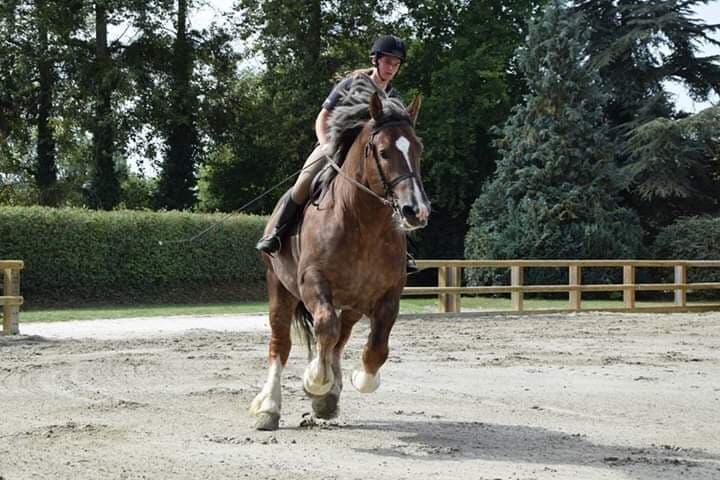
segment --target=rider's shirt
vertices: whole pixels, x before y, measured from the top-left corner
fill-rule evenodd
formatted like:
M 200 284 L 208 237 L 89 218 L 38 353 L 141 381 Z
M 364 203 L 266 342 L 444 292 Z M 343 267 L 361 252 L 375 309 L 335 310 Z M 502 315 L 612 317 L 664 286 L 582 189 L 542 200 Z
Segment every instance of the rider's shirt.
M 353 76 L 349 76 L 337 83 L 321 106 L 328 110 L 332 110 L 337 104 L 344 94 L 348 92 L 353 82 Z M 385 91 L 389 98 L 396 98 L 402 100 L 401 96 L 397 90 L 393 88 L 391 84 L 388 84 Z

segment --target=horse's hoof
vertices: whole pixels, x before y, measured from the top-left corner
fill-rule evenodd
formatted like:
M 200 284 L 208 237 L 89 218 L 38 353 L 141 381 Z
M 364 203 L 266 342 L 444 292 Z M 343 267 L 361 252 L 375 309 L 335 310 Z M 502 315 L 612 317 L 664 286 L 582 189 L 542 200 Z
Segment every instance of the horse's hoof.
M 339 395 L 329 394 L 323 397 L 312 399 L 312 407 L 315 417 L 326 420 L 330 420 L 338 416 L 338 411 Z
M 255 425 L 255 430 L 266 431 L 273 431 L 278 429 L 279 425 L 280 415 L 275 413 L 264 413 L 266 412 L 258 414 L 257 419 Z
M 363 371 L 354 370 L 351 378 L 351 382 L 358 391 L 362 393 L 371 393 L 376 391 L 380 384 L 380 380 L 379 371 L 376 375 L 369 374 Z

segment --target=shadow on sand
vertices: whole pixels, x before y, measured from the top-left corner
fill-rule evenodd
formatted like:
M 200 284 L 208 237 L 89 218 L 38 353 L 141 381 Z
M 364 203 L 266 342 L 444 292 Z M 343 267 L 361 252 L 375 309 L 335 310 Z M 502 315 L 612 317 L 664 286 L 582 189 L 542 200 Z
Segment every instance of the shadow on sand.
M 37 335 L 0 335 L 0 347 L 31 345 L 51 344 L 58 343 L 58 341 Z
M 351 430 L 397 432 L 403 434 L 398 439 L 404 443 L 388 448 L 357 450 L 374 455 L 410 458 L 420 461 L 427 459 L 437 460 L 445 458 L 449 460 L 467 459 L 543 465 L 571 465 L 597 468 L 620 469 L 631 478 L 642 480 L 654 480 L 679 475 L 688 478 L 720 478 L 720 455 L 697 449 L 689 449 L 668 445 L 654 445 L 635 447 L 596 444 L 587 440 L 584 435 L 559 432 L 537 427 L 489 424 L 477 422 L 446 422 L 439 421 L 408 421 L 374 422 L 343 427 Z

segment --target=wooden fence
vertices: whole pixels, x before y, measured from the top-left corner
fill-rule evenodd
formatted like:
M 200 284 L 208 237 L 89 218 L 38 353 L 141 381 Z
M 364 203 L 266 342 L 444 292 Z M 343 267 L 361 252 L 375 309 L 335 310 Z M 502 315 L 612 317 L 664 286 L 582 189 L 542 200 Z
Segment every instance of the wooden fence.
M 438 287 L 406 287 L 403 295 L 438 295 L 438 311 L 442 313 L 456 313 L 461 311 L 461 295 L 472 295 L 510 293 L 510 311 L 524 312 L 524 293 L 547 293 L 568 292 L 568 307 L 557 311 L 582 311 L 582 292 L 623 292 L 623 307 L 594 309 L 592 310 L 622 311 L 654 311 L 659 312 L 701 310 L 720 310 L 720 303 L 688 304 L 687 295 L 689 291 L 720 289 L 720 282 L 688 283 L 688 268 L 720 267 L 720 261 L 654 260 L 418 260 L 417 264 L 420 269 L 434 268 L 438 269 Z M 463 268 L 506 268 L 510 270 L 510 285 L 462 287 Z M 525 271 L 530 268 L 568 268 L 568 284 L 558 285 L 524 285 Z M 582 270 L 588 268 L 621 268 L 623 273 L 623 284 L 582 284 Z M 674 283 L 636 283 L 636 269 L 649 268 L 672 268 L 674 272 Z M 674 291 L 674 301 L 672 305 L 658 306 L 636 306 L 636 295 L 637 291 Z
M 0 297 L 0 304 L 3 308 L 3 328 L 2 333 L 5 335 L 19 334 L 19 307 L 23 302 L 23 298 L 20 294 L 20 271 L 24 265 L 22 261 L 14 260 L 4 261 L 0 260 L 0 269 L 3 273 L 2 294 Z

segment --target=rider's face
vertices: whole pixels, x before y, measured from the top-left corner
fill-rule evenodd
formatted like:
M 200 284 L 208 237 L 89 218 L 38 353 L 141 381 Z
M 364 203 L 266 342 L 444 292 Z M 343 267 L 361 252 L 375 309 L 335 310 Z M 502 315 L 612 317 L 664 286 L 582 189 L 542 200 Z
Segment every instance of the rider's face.
M 377 61 L 376 67 L 378 70 L 382 78 L 388 81 L 392 80 L 397 73 L 399 69 L 401 62 L 400 58 L 386 55 L 382 55 Z

